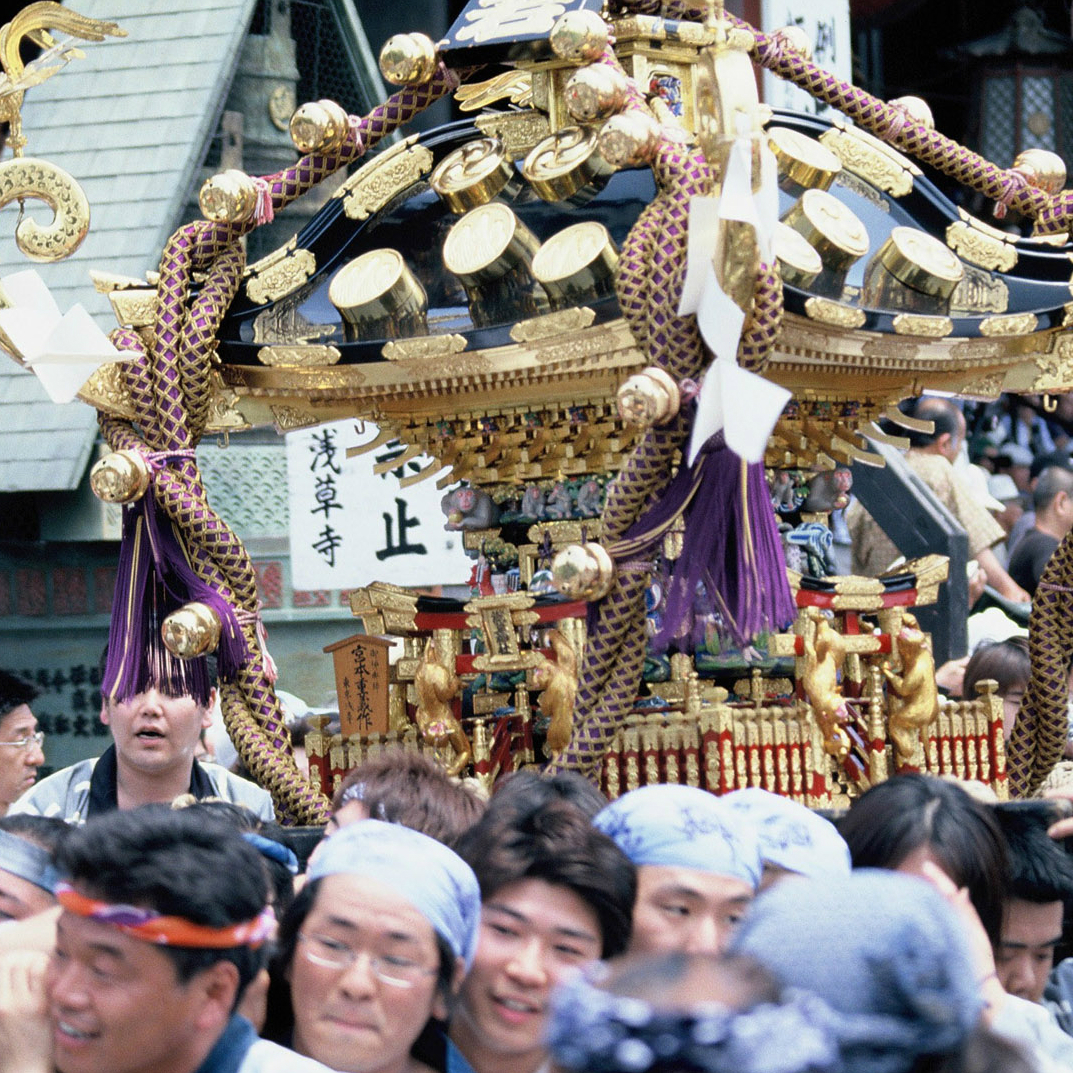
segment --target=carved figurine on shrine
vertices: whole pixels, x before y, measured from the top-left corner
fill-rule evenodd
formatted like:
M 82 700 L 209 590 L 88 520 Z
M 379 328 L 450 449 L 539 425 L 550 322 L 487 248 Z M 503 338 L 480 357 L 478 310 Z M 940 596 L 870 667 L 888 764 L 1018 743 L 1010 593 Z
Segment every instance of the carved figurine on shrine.
M 577 657 L 572 646 L 558 629 L 548 631 L 548 640 L 555 653 L 556 661 L 546 660 L 533 671 L 533 682 L 541 691 L 538 701 L 541 713 L 550 718 L 547 734 L 547 752 L 554 758 L 566 748 L 572 734 L 572 720 L 577 688 Z
M 451 702 L 461 690 L 462 683 L 453 670 L 442 662 L 434 641 L 429 639 L 423 659 L 415 677 L 414 686 L 417 697 L 416 721 L 424 739 L 436 748 L 450 745 L 454 751 L 454 758 L 446 769 L 451 776 L 458 775 L 470 761 L 472 752 L 468 738 L 452 709 Z
M 825 751 L 841 759 L 849 752 L 850 741 L 843 727 L 849 717 L 839 681 L 839 677 L 845 658 L 845 643 L 843 638 L 833 627 L 827 617 L 817 610 L 811 609 L 808 618 L 815 623 L 814 629 L 806 633 L 803 639 L 804 651 L 804 670 L 801 676 L 801 684 L 822 731 Z
M 895 747 L 895 758 L 898 768 L 908 765 L 923 767 L 921 732 L 937 719 L 939 712 L 934 660 L 928 645 L 927 635 L 921 630 L 914 615 L 906 613 L 902 617 L 902 626 L 895 638 L 895 643 L 902 665 L 901 674 L 894 673 L 888 664 L 884 666 L 883 673 L 889 684 L 889 733 Z

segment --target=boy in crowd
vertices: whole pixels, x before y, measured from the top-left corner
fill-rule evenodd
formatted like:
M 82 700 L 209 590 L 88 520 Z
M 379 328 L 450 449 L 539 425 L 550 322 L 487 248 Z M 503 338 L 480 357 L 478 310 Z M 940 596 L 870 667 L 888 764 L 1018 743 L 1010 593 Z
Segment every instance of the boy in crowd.
M 482 904 L 477 952 L 452 1015 L 446 1073 L 536 1073 L 547 1060 L 544 1036 L 552 990 L 573 968 L 622 953 L 628 944 L 635 891 L 635 869 L 609 838 L 594 829 L 584 812 L 564 800 L 545 801 L 537 795 L 528 809 L 518 794 L 507 794 L 500 808 L 494 795 L 483 818 L 457 843 L 458 854 L 471 865 L 480 886 Z
M 758 838 L 752 824 L 730 805 L 700 789 L 676 785 L 651 785 L 629 792 L 610 804 L 594 818 L 594 825 L 611 837 L 638 869 L 638 888 L 630 953 L 681 952 L 723 953 L 758 889 L 763 867 Z

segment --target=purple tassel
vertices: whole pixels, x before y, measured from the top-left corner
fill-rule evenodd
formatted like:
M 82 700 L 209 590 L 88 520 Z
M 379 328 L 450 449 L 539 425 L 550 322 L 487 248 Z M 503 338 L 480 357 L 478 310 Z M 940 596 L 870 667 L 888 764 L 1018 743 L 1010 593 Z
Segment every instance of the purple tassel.
M 720 433 L 710 440 L 691 469 L 681 469 L 659 501 L 630 529 L 625 542 L 644 542 L 646 532 L 660 536 L 675 516 L 684 511 L 685 527 L 682 552 L 675 565 L 667 593 L 664 623 L 653 644 L 662 648 L 689 632 L 699 588 L 702 584 L 734 643 L 742 648 L 763 631 L 786 626 L 794 618 L 794 606 L 786 574 L 785 563 L 761 463 L 744 466 L 745 496 L 742 492 L 743 465 L 740 458 L 727 448 Z
M 195 574 L 170 521 L 160 516 L 151 493 L 134 504 L 124 507 L 119 567 L 110 625 L 108 652 L 101 693 L 115 700 L 124 701 L 154 685 L 168 696 L 192 696 L 205 706 L 215 682 L 211 682 L 205 657 L 185 660 L 173 656 L 162 642 L 161 627 L 166 616 L 187 602 L 200 601 L 213 608 L 221 621 L 221 639 L 217 651 L 219 675 L 224 682 L 233 678 L 250 654 L 231 604 Z
M 160 517 L 153 496 L 143 496 L 147 526 L 151 539 L 157 575 L 173 604 L 171 611 L 188 602 L 199 601 L 211 607 L 221 622 L 221 635 L 217 653 L 220 680 L 231 681 L 249 657 L 249 651 L 233 608 L 229 602 L 198 576 L 189 563 L 185 549 L 178 539 L 170 519 Z
M 148 652 L 146 626 L 149 616 L 145 606 L 149 583 L 151 553 L 141 512 L 126 505 L 123 509 L 122 534 L 116 584 L 111 614 L 106 664 L 102 684 L 102 694 L 114 700 L 124 701 L 144 690 L 149 677 L 147 656 Z

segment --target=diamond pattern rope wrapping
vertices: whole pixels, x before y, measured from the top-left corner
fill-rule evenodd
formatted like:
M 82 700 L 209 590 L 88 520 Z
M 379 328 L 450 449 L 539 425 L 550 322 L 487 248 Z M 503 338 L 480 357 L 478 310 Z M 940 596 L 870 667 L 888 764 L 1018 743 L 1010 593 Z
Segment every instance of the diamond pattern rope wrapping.
M 189 428 L 194 439 L 199 440 L 205 428 L 212 394 L 211 374 L 216 345 L 216 332 L 239 287 L 245 259 L 240 244 L 236 243 L 222 253 L 214 264 L 209 277 L 191 306 L 186 322 L 178 355 Z
M 771 265 L 761 265 L 754 297 L 752 314 L 744 329 L 738 353 L 739 366 L 759 375 L 765 368 L 781 327 L 784 303 L 780 272 L 777 260 Z
M 124 447 L 145 452 L 194 448 L 204 429 L 211 395 L 210 380 L 218 327 L 241 281 L 245 255 L 236 240 L 255 226 L 253 222 L 222 224 L 199 221 L 176 230 L 162 253 L 152 343 L 147 353 L 137 333 L 122 331 L 112 335 L 118 347 L 138 355 L 122 367 L 135 409 L 140 433 L 128 422 L 101 416 L 101 430 L 114 449 Z M 250 659 L 224 691 L 225 724 L 246 765 L 272 794 L 282 822 L 319 823 L 327 817 L 328 802 L 311 787 L 294 763 L 289 737 L 272 687 L 266 676 L 253 624 L 243 624 Z M 238 608 L 254 615 L 257 608 L 256 579 L 243 544 L 208 504 L 197 465 L 190 459 L 157 470 L 151 492 L 182 534 L 190 560 L 199 576 Z M 427 84 L 401 90 L 359 122 L 338 154 L 308 156 L 268 180 L 276 211 L 352 160 L 457 85 L 459 77 L 441 66 Z M 209 278 L 194 301 L 189 300 L 193 270 L 207 270 Z
M 1006 750 L 1007 766 L 1011 796 L 1028 796 L 1035 792 L 1062 756 L 1067 737 L 1069 668 L 1073 647 L 1070 642 L 1070 623 L 1073 619 L 1073 537 L 1067 535 L 1047 564 L 1034 597 L 1029 625 L 1031 672 L 1030 682 Z
M 905 112 L 836 77 L 783 46 L 777 37 L 760 32 L 745 21 L 728 14 L 727 21 L 753 35 L 756 43 L 750 54 L 760 65 L 842 112 L 865 129 L 992 200 L 1005 202 L 1009 207 L 1037 221 L 1040 233 L 1056 233 L 1069 230 L 1073 217 L 1073 191 L 1064 191 L 1052 197 L 1043 191 L 1024 182 L 1019 173 L 1001 168 L 949 138 L 911 119 Z
M 652 167 L 661 193 L 641 215 L 624 244 L 616 284 L 620 306 L 638 344 L 652 364 L 660 366 L 677 379 L 699 376 L 705 357 L 694 317 L 676 314 L 685 272 L 689 197 L 710 191 L 710 177 L 699 151 L 664 140 Z M 619 575 L 612 590 L 595 608 L 578 685 L 575 724 L 569 745 L 552 765 L 552 770 L 575 769 L 595 781 L 612 735 L 633 707 L 642 673 L 646 644 L 644 603 L 647 575 L 632 572 Z M 689 430 L 689 419 L 682 414 L 665 427 L 648 429 L 609 488 L 602 521 L 603 541 L 609 545 L 621 538 L 652 498 L 661 492 L 673 475 L 673 461 Z

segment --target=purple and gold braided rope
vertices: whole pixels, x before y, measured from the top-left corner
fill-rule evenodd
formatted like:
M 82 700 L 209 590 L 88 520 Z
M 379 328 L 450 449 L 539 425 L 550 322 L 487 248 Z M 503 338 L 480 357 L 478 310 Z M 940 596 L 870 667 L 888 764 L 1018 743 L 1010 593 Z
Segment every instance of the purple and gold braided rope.
M 100 414 L 101 431 L 113 449 L 127 448 L 146 453 L 194 449 L 205 428 L 211 396 L 211 369 L 219 326 L 240 284 L 246 258 L 237 240 L 256 226 L 253 220 L 240 223 L 193 222 L 176 230 L 162 253 L 151 347 L 136 333 L 122 328 L 111 336 L 116 346 L 136 356 L 122 366 L 136 415 L 134 424 Z M 296 767 L 279 704 L 266 671 L 254 628 L 257 605 L 256 575 L 242 542 L 210 506 L 194 459 L 178 456 L 155 473 L 151 492 L 179 531 L 196 573 L 238 609 L 250 655 L 233 682 L 225 683 L 221 691 L 225 725 L 245 765 L 272 794 L 280 821 L 287 823 L 321 823 L 328 817 L 328 802 Z M 289 168 L 267 178 L 275 212 L 347 164 L 458 85 L 458 76 L 441 65 L 427 84 L 402 89 L 351 127 L 343 146 L 335 153 L 306 155 Z M 209 275 L 195 301 L 190 300 L 192 274 L 197 269 Z

